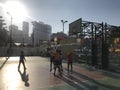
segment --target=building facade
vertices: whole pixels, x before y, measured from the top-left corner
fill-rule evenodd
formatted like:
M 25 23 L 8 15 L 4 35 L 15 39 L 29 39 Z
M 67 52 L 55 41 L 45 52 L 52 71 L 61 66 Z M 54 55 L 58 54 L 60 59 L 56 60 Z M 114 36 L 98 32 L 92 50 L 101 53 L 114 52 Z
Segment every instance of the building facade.
M 51 35 L 52 27 L 50 25 L 46 24 L 45 24 L 42 22 L 35 22 L 37 21 L 33 22 L 33 29 L 32 42 L 34 45 L 39 45 L 41 41 L 50 41 L 51 39 Z
M 22 30 L 18 30 L 18 26 L 14 25 L 13 25 L 9 27 L 9 29 L 11 32 L 12 41 L 15 43 L 23 43 L 23 38 L 24 40 L 23 35 L 23 31 Z M 11 30 L 12 28 L 12 32 Z M 10 35 L 10 32 L 9 33 Z
M 23 39 L 24 43 L 28 43 L 29 41 L 28 42 L 29 38 L 29 23 L 24 21 L 23 24 L 23 29 L 22 27 L 23 31 L 23 34 L 24 38 L 23 36 L 24 41 Z

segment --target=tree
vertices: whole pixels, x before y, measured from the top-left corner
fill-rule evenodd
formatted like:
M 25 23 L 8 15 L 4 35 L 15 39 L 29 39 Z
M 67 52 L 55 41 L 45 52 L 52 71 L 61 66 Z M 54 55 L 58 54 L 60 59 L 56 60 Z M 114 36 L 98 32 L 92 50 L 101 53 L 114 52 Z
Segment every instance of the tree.
M 9 42 L 9 35 L 7 34 L 7 30 L 2 26 L 6 24 L 2 22 L 5 20 L 2 19 L 2 15 L 0 18 L 0 46 L 6 46 Z
M 9 34 L 8 36 L 7 31 L 4 27 L 3 29 L 0 29 L 0 46 L 7 46 L 8 43 L 9 45 Z

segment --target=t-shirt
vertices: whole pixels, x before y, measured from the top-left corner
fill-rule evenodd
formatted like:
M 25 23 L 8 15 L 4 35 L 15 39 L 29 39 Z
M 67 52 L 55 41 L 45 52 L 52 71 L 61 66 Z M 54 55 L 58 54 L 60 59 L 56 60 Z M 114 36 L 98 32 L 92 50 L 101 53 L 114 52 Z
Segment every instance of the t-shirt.
M 60 55 L 57 51 L 54 56 L 55 56 L 55 60 L 60 60 Z
M 22 53 L 20 56 L 20 60 L 23 61 L 25 57 L 24 56 Z

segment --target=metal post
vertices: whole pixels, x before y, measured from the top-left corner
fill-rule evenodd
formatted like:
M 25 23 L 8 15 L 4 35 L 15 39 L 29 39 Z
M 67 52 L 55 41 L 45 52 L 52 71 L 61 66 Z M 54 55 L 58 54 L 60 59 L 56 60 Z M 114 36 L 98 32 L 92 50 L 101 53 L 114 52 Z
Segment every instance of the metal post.
M 34 27 L 35 23 L 34 21 L 31 22 L 33 26 L 33 30 L 32 39 L 33 48 L 35 45 L 35 40 L 34 35 L 35 37 L 34 33 L 35 35 L 34 29 L 35 31 L 35 25 Z
M 61 20 L 63 29 L 63 34 L 64 32 L 64 24 L 68 22 L 68 21 Z
M 64 34 L 64 22 L 65 21 L 61 20 L 62 24 L 63 32 Z
M 10 49 L 12 46 L 12 15 L 11 17 L 11 26 L 10 37 Z
M 92 42 L 91 47 L 92 51 L 91 49 L 92 53 L 92 66 L 94 66 L 94 42 L 93 38 L 94 34 L 93 29 L 93 23 L 91 24 L 92 36 Z
M 33 29 L 33 34 L 32 38 L 33 44 L 33 48 L 35 46 L 34 37 L 35 36 L 34 33 L 34 27 Z
M 102 60 L 101 61 L 102 65 L 102 69 L 108 69 L 108 64 L 109 66 L 108 61 L 108 46 L 106 42 L 106 34 L 105 36 L 106 32 L 107 27 L 106 29 L 107 25 L 105 23 L 105 26 L 102 22 Z

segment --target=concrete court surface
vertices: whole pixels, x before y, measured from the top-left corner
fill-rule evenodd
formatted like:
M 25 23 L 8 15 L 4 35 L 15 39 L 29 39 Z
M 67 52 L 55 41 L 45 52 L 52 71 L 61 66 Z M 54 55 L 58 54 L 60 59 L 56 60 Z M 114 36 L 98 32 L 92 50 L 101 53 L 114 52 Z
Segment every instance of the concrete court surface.
M 56 77 L 53 74 L 53 70 L 51 73 L 50 71 L 49 58 L 37 57 L 26 57 L 26 65 L 27 69 L 25 70 L 23 70 L 22 64 L 20 69 L 18 72 L 18 65 L 19 57 L 10 57 L 4 64 L 0 70 L 0 90 L 120 90 L 120 78 L 117 74 L 118 77 L 113 76 L 109 74 L 106 74 L 100 71 L 96 70 L 90 70 L 86 68 L 82 67 L 78 65 L 73 65 L 73 71 L 72 73 L 68 73 L 67 70 L 67 64 L 65 63 L 63 63 L 63 67 L 64 69 L 61 77 L 58 73 Z M 0 64 L 1 65 L 3 64 Z

